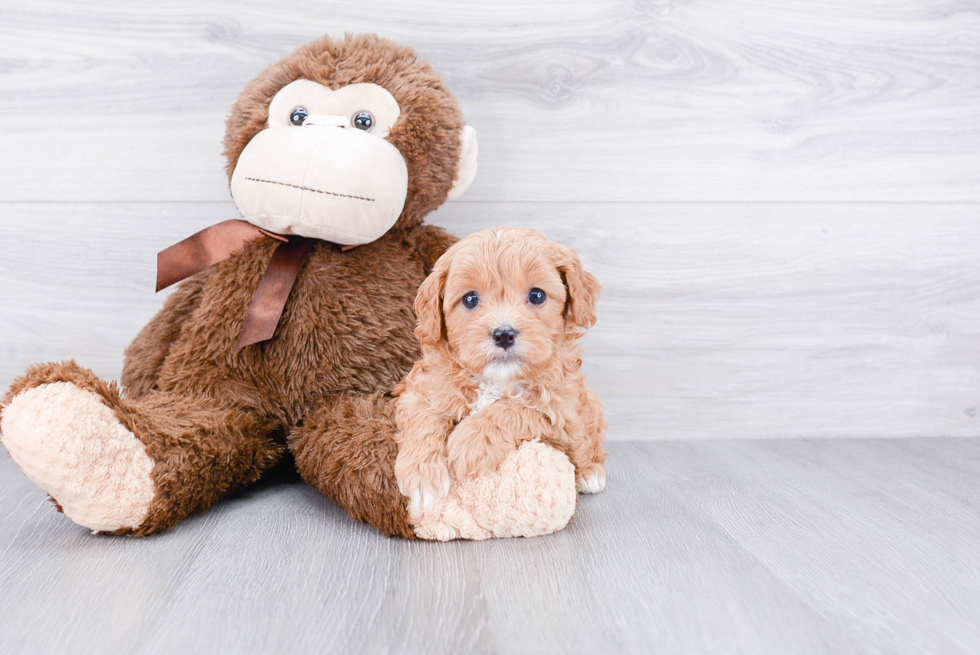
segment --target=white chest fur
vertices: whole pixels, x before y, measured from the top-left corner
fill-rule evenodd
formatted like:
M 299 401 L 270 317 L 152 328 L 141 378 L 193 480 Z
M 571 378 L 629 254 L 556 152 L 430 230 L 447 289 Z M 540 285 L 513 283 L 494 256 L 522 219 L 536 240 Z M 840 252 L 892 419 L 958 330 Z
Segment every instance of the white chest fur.
M 478 413 L 510 392 L 514 384 L 507 381 L 481 380 L 479 384 L 477 398 L 470 407 L 472 415 Z

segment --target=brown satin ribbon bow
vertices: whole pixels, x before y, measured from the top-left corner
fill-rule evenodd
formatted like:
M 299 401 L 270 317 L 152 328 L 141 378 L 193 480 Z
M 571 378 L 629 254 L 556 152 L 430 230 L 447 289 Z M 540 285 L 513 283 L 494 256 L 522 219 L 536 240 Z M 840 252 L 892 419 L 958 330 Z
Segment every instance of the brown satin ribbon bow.
M 209 227 L 160 252 L 157 263 L 157 291 L 198 273 L 229 257 L 250 242 L 265 237 L 280 241 L 256 289 L 246 315 L 235 349 L 271 339 L 277 326 L 300 268 L 314 246 L 316 239 L 298 236 L 285 237 L 262 229 L 242 220 L 232 219 Z

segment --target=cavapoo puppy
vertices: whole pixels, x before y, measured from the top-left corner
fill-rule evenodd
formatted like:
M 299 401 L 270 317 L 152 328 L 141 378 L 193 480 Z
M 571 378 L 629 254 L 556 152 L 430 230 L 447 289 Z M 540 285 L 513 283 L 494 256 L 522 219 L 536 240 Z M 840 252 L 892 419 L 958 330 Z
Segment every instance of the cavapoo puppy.
M 574 250 L 550 242 L 535 230 L 501 227 L 476 233 L 456 243 L 438 260 L 431 275 L 421 285 L 415 303 L 422 357 L 395 391 L 399 449 L 394 470 L 402 493 L 410 498 L 410 510 L 424 509 L 448 493 L 451 479 L 478 475 L 493 470 L 524 441 L 537 439 L 566 453 L 575 468 L 578 491 L 594 493 L 604 489 L 606 452 L 603 447 L 606 426 L 599 398 L 585 386 L 578 340 L 594 322 L 599 286 L 594 276 L 584 271 Z

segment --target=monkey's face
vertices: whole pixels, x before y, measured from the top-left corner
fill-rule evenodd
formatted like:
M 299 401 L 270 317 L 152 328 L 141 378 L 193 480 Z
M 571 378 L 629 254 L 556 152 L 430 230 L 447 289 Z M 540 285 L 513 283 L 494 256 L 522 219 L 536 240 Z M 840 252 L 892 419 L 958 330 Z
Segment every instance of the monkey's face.
M 399 105 L 388 91 L 373 83 L 354 84 L 335 90 L 308 80 L 297 80 L 280 89 L 269 105 L 268 127 L 252 138 L 240 156 L 231 181 L 231 190 L 242 216 L 251 223 L 280 234 L 295 234 L 350 245 L 372 242 L 389 230 L 403 211 L 408 185 L 408 170 L 400 151 L 384 139 L 400 115 Z
M 401 218 L 404 225 L 414 224 L 446 198 L 460 194 L 472 180 L 476 169 L 476 131 L 463 124 L 455 102 L 432 72 L 408 50 L 375 37 L 349 37 L 340 43 L 325 39 L 306 46 L 268 70 L 247 88 L 233 109 L 226 138 L 232 196 L 245 220 L 273 232 L 318 238 L 347 246 L 368 243 L 384 235 Z M 379 65 L 386 57 L 391 63 Z

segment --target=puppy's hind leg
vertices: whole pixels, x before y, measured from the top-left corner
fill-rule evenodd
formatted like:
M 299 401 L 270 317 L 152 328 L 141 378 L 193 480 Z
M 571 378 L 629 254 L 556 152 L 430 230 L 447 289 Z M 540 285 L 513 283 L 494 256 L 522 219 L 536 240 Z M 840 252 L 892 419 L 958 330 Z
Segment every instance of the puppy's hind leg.
M 600 400 L 597 395 L 586 388 L 583 384 L 580 396 L 580 414 L 583 425 L 583 433 L 573 446 L 570 456 L 576 468 L 576 489 L 581 493 L 598 493 L 604 490 L 606 482 L 605 461 L 608 454 L 603 446 L 607 427 Z

